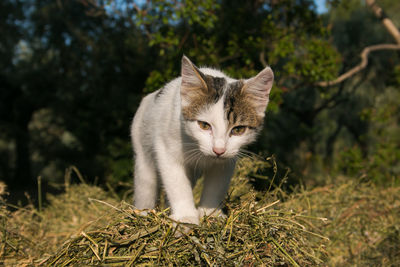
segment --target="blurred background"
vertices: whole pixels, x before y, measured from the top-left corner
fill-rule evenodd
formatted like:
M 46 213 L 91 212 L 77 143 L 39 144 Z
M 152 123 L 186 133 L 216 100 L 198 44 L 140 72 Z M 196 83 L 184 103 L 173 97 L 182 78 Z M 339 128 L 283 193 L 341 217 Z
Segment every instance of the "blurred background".
M 366 68 L 354 76 L 335 86 L 320 86 L 317 82 L 333 80 L 359 63 L 361 50 L 368 45 L 396 42 L 362 0 L 337 1 L 285 0 L 186 0 L 123 1 L 81 0 L 1 0 L 0 8 L 0 180 L 6 183 L 11 193 L 35 189 L 39 175 L 44 184 L 54 188 L 64 182 L 64 175 L 74 166 L 84 175 L 84 180 L 114 187 L 132 182 L 132 151 L 129 134 L 129 126 L 140 101 L 144 95 L 157 89 L 180 73 L 180 59 L 184 53 L 197 65 L 217 67 L 236 78 L 253 76 L 267 64 L 273 68 L 276 79 L 267 113 L 265 127 L 258 141 L 248 149 L 264 157 L 274 156 L 282 173 L 290 169 L 289 180 L 291 184 L 301 183 L 310 186 L 332 182 L 337 175 L 368 179 L 380 184 L 399 183 L 400 163 L 400 50 L 377 51 L 371 54 Z M 400 25 L 400 2 L 396 0 L 379 0 L 378 2 L 398 28 Z

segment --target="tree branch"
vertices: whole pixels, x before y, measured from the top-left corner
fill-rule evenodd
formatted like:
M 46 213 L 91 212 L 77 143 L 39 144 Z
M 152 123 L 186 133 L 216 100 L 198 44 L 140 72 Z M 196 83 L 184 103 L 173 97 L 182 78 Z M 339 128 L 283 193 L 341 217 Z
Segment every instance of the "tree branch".
M 366 4 L 371 8 L 374 14 L 377 18 L 381 20 L 387 31 L 389 32 L 399 45 L 400 45 L 400 33 L 399 31 L 393 23 L 387 16 L 381 7 L 376 4 L 375 0 L 366 0 Z
M 354 67 L 334 80 L 330 81 L 321 81 L 316 83 L 316 85 L 323 87 L 331 86 L 336 85 L 353 76 L 357 73 L 364 69 L 367 66 L 368 62 L 368 56 L 370 52 L 381 50 L 400 50 L 400 43 L 399 45 L 393 44 L 377 44 L 379 45 L 375 45 L 369 46 L 364 48 L 361 54 L 361 59 L 362 59 L 360 64 Z
M 392 36 L 396 41 L 397 44 L 381 44 L 365 47 L 361 53 L 361 63 L 354 67 L 337 78 L 331 81 L 321 81 L 314 84 L 318 86 L 325 87 L 336 85 L 353 76 L 362 70 L 367 66 L 368 62 L 368 56 L 370 52 L 381 50 L 400 50 L 400 32 L 389 18 L 385 14 L 380 6 L 378 6 L 375 0 L 366 0 L 366 4 L 370 7 L 377 18 L 381 20 L 386 29 Z
M 261 51 L 259 55 L 259 59 L 261 63 L 263 66 L 263 67 L 267 67 L 268 65 L 265 60 L 265 54 L 264 50 L 262 51 Z

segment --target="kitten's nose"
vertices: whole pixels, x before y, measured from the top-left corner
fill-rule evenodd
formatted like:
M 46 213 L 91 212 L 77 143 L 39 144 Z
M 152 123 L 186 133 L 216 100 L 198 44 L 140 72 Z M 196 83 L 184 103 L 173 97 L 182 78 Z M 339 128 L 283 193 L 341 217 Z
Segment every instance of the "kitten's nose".
M 218 156 L 220 156 L 225 153 L 226 149 L 225 148 L 213 147 L 213 152 Z

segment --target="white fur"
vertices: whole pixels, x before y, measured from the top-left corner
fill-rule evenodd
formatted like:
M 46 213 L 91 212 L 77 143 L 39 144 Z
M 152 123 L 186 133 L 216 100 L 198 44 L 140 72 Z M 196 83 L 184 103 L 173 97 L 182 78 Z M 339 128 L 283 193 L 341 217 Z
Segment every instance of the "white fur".
M 132 122 L 131 133 L 135 155 L 134 184 L 134 205 L 139 209 L 150 209 L 155 207 L 157 196 L 158 181 L 161 180 L 172 210 L 171 217 L 178 221 L 195 224 L 199 224 L 199 215 L 209 215 L 212 210 L 219 208 L 227 190 L 234 171 L 235 159 L 241 147 L 255 139 L 255 131 L 247 131 L 241 136 L 230 136 L 230 129 L 224 116 L 223 103 L 223 98 L 206 110 L 199 114 L 197 119 L 208 123 L 212 126 L 212 130 L 202 130 L 196 121 L 186 121 L 182 118 L 181 109 L 181 98 L 180 91 L 182 79 L 177 78 L 166 85 L 157 97 L 158 91 L 148 95 L 142 101 Z M 192 185 L 201 175 L 205 176 L 199 211 L 195 207 L 192 192 Z M 225 77 L 228 83 L 235 81 L 217 70 L 206 68 L 201 68 L 202 73 L 219 77 Z M 226 148 L 226 152 L 217 158 L 212 148 Z

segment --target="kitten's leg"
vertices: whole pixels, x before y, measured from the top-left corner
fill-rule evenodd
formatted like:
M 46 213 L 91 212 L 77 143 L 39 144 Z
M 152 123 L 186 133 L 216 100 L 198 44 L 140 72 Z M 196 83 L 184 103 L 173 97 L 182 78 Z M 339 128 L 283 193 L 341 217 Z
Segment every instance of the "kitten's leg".
M 148 99 L 144 98 L 135 115 L 131 128 L 131 136 L 135 157 L 134 180 L 134 204 L 137 209 L 152 209 L 155 207 L 158 190 L 158 182 L 156 168 L 154 161 L 154 159 L 151 154 L 151 144 L 145 141 L 148 139 L 143 115 L 145 111 Z
M 134 206 L 139 209 L 154 209 L 156 202 L 158 189 L 157 180 L 157 176 L 155 167 L 153 162 L 147 159 L 142 151 L 138 151 L 135 158 L 134 181 Z
M 185 172 L 184 166 L 175 158 L 167 153 L 165 149 L 161 149 L 162 145 L 158 145 L 159 149 L 157 155 L 161 179 L 170 205 L 172 210 L 171 218 L 177 221 L 185 223 L 198 224 L 199 222 L 198 212 L 195 207 L 194 202 L 191 182 Z
M 203 190 L 200 202 L 199 209 L 198 208 L 200 217 L 211 215 L 214 216 L 225 216 L 220 208 L 226 194 L 228 190 L 231 178 L 233 174 L 235 166 L 235 162 L 228 162 L 221 164 L 216 164 L 204 172 L 204 181 Z

